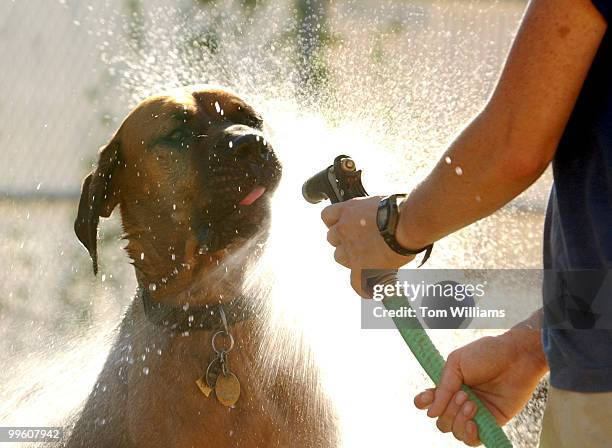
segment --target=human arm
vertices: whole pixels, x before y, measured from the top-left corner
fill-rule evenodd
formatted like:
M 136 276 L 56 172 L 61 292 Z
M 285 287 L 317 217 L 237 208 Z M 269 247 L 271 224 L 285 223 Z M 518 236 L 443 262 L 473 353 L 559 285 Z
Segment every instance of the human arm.
M 401 206 L 400 218 L 396 236 L 402 246 L 413 249 L 423 247 L 494 212 L 524 190 L 540 176 L 552 158 L 606 28 L 606 22 L 589 0 L 532 0 L 495 91 L 483 110 L 454 141 L 427 178 L 413 190 L 408 199 Z M 351 284 L 360 293 L 360 271 L 364 268 L 398 268 L 414 257 L 400 257 L 393 253 L 379 235 L 375 223 L 376 210 L 379 198 L 368 198 L 331 205 L 323 211 L 322 218 L 329 228 L 328 241 L 336 248 L 335 257 L 338 262 L 351 269 Z M 452 163 L 446 163 L 447 156 Z
M 530 4 L 496 88 L 484 109 L 454 141 L 427 178 L 416 187 L 402 207 L 397 239 L 404 247 L 422 247 L 482 218 L 494 212 L 527 188 L 540 177 L 552 158 L 606 29 L 606 22 L 589 0 L 534 0 Z

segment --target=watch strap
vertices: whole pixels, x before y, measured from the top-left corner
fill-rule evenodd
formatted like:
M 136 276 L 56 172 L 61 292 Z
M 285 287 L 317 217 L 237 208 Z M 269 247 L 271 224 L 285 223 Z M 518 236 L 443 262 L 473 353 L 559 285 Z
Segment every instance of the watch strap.
M 388 246 L 395 252 L 403 256 L 416 255 L 425 251 L 424 257 L 419 266 L 420 267 L 428 260 L 432 252 L 433 247 L 433 243 L 419 249 L 412 249 L 406 248 L 399 244 L 395 236 L 397 224 L 399 223 L 399 208 L 397 205 L 397 197 L 408 197 L 404 194 L 395 194 L 382 199 L 391 202 L 390 207 L 392 210 L 388 211 L 391 213 L 395 212 L 397 214 L 395 219 L 389 219 L 388 223 L 394 222 L 392 223 L 393 229 L 388 229 L 381 230 L 381 235 Z
M 387 234 L 383 236 L 383 237 L 388 246 L 395 252 L 401 255 L 405 256 L 412 255 L 416 255 L 425 251 L 425 255 L 422 261 L 421 265 L 426 262 L 429 258 L 431 254 L 433 247 L 433 243 L 426 246 L 422 248 L 416 250 L 405 248 L 398 243 L 394 235 Z

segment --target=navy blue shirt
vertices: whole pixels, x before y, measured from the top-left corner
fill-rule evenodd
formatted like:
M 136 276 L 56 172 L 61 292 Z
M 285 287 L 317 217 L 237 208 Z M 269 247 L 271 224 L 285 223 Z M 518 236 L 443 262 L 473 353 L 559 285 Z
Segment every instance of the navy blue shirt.
M 543 346 L 550 366 L 551 384 L 556 388 L 581 392 L 597 392 L 612 391 L 612 145 L 612 37 L 609 28 L 603 39 L 553 159 L 554 184 L 551 193 L 547 211 L 544 236 L 544 266 L 545 270 Z M 612 0 L 592 0 L 609 24 L 612 14 Z

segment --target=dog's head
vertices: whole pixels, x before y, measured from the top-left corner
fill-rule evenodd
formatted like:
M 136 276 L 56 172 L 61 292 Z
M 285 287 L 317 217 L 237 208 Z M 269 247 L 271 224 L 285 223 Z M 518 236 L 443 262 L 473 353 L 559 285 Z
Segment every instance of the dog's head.
M 177 275 L 180 267 L 192 270 L 204 259 L 211 264 L 215 254 L 238 247 L 245 241 L 265 232 L 269 215 L 268 198 L 280 179 L 281 168 L 272 148 L 264 135 L 262 118 L 254 109 L 237 96 L 223 89 L 207 87 L 189 87 L 145 99 L 129 114 L 110 142 L 100 150 L 97 168 L 84 179 L 75 228 L 76 234 L 92 256 L 94 272 L 97 272 L 97 228 L 100 217 L 108 217 L 116 206 L 120 205 L 125 237 L 129 242 L 126 248 L 140 274 L 146 277 L 158 277 L 165 282 L 168 276 Z

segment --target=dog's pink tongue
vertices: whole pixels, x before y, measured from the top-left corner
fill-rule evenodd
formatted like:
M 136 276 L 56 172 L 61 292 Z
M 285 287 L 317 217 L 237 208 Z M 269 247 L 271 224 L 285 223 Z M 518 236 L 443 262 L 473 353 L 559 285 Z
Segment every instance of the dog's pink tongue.
M 262 186 L 256 186 L 248 195 L 239 202 L 240 205 L 244 205 L 248 206 L 255 202 L 255 201 L 263 195 L 266 190 L 266 188 Z

